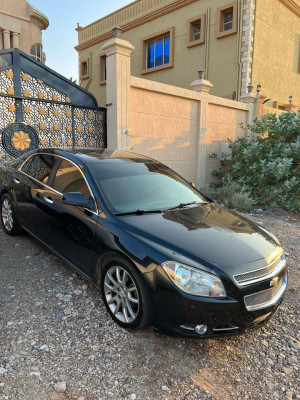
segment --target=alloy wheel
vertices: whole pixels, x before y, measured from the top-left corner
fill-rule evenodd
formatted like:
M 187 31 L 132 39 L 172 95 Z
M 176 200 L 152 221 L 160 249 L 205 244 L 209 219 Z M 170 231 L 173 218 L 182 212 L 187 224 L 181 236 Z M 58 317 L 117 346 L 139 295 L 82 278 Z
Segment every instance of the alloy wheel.
M 106 272 L 104 280 L 104 295 L 109 308 L 116 318 L 123 323 L 130 324 L 135 321 L 138 315 L 140 303 L 137 286 L 129 272 L 120 266 L 112 266 Z
M 11 202 L 6 198 L 5 198 L 2 204 L 2 220 L 5 227 L 8 231 L 12 231 L 14 222 L 13 217 L 13 211 Z

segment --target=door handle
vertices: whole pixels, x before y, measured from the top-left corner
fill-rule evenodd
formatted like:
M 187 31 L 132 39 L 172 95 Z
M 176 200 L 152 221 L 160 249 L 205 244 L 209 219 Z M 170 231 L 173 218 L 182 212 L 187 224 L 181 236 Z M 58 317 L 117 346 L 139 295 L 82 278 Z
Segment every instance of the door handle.
M 53 204 L 53 200 L 50 198 L 45 196 L 43 197 L 46 202 L 50 204 Z
M 14 178 L 14 181 L 16 184 L 20 184 L 20 180 L 16 178 Z

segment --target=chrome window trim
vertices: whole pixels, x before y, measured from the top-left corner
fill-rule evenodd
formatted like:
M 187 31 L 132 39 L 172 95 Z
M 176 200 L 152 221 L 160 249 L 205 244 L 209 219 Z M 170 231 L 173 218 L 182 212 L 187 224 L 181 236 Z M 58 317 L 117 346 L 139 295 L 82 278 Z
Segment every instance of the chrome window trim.
M 99 212 L 96 200 L 92 190 L 85 176 L 77 164 L 71 160 L 67 158 L 60 155 L 52 154 L 42 152 L 38 152 L 40 153 L 31 154 L 21 165 L 18 169 L 18 171 L 44 186 L 48 189 L 49 189 L 62 196 L 64 194 L 60 192 L 51 187 L 44 183 L 36 179 L 23 171 L 22 170 L 23 167 L 26 162 L 32 157 L 42 154 L 59 158 L 63 159 L 69 162 L 75 166 L 80 172 L 87 186 L 94 201 L 96 209 L 96 211 L 94 211 L 84 207 L 84 209 L 93 214 L 97 216 L 99 216 Z
M 271 278 L 276 275 L 284 268 L 286 264 L 286 260 L 281 260 L 274 270 L 265 275 L 249 280 L 242 282 L 238 282 L 236 279 L 237 276 L 242 275 L 246 273 L 249 273 L 258 271 L 262 270 L 271 265 L 275 263 L 282 255 L 282 253 L 280 256 L 275 259 L 272 263 L 264 267 L 253 270 L 247 271 L 246 272 L 241 274 L 237 274 L 233 276 L 235 283 L 240 287 L 246 286 L 255 283 Z
M 285 291 L 287 286 L 288 280 L 288 274 L 286 273 L 282 280 L 282 285 L 280 289 L 274 297 L 270 301 L 263 303 L 253 305 L 249 306 L 246 305 L 246 299 L 254 295 L 258 295 L 267 291 L 271 289 L 270 288 L 262 291 L 245 296 L 244 299 L 245 306 L 248 311 L 253 311 L 261 309 L 266 308 L 273 305 L 281 298 Z
M 25 172 L 23 171 L 18 171 L 20 172 L 24 175 L 28 177 L 38 183 L 44 186 L 48 189 L 55 192 L 56 193 L 60 195 L 64 195 L 63 194 L 56 190 L 52 188 L 46 184 L 42 182 L 31 176 Z

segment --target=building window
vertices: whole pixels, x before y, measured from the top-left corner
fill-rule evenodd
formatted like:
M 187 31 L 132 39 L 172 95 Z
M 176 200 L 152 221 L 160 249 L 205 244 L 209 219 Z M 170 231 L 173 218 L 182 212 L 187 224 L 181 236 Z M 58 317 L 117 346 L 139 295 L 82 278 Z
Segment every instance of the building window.
M 227 31 L 232 29 L 233 23 L 233 9 L 231 9 L 223 13 L 223 31 Z
M 197 22 L 192 24 L 192 40 L 195 41 L 199 40 L 201 37 L 201 21 Z
M 205 42 L 205 14 L 202 15 L 188 20 L 187 25 L 187 46 L 190 47 L 200 44 Z
M 156 39 L 152 41 L 147 44 L 147 69 L 148 69 L 164 65 L 169 63 L 170 49 L 170 37 L 171 36 L 167 35 Z
M 237 3 L 235 2 L 224 6 L 217 9 L 216 35 L 217 39 L 237 32 Z
M 106 84 L 107 75 L 106 60 L 106 56 L 107 55 L 103 54 L 101 55 L 100 56 L 100 83 L 101 85 Z
M 173 67 L 173 53 L 174 31 L 174 27 L 165 31 L 160 32 L 155 34 L 150 37 L 143 39 L 143 51 L 142 72 L 143 74 L 162 69 Z
M 89 78 L 89 60 L 87 59 L 85 59 L 81 61 L 80 66 L 80 75 L 81 79 L 84 79 Z
M 36 60 L 42 62 L 43 53 L 42 52 L 42 45 L 38 43 L 32 46 L 30 50 L 30 55 Z

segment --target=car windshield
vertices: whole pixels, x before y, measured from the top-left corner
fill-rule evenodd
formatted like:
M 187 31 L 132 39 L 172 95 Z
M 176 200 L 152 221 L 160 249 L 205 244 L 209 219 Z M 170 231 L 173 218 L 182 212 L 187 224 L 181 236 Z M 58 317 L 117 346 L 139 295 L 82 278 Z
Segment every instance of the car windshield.
M 108 163 L 103 162 L 95 164 L 90 164 L 89 168 L 96 182 L 100 189 L 105 200 L 114 213 L 129 213 L 138 210 L 162 210 L 174 207 L 183 203 L 204 203 L 208 201 L 192 186 L 172 170 L 158 162 L 143 162 L 145 161 L 131 162 L 118 160 L 118 162 Z

